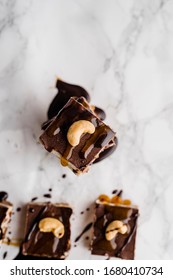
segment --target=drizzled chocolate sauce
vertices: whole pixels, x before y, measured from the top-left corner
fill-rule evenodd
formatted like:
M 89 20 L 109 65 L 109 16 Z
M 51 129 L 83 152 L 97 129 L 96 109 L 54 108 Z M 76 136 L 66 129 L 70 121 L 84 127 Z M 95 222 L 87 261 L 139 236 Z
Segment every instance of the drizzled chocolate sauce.
M 47 115 L 48 115 L 48 119 L 51 119 L 59 113 L 59 112 L 64 106 L 68 101 L 70 98 L 74 96 L 79 97 L 83 96 L 88 102 L 90 101 L 90 97 L 87 91 L 83 88 L 77 85 L 72 85 L 62 81 L 59 79 L 58 78 L 56 85 L 57 90 L 58 88 L 58 92 L 57 94 L 51 103 L 49 107 Z
M 69 219 L 72 213 L 72 209 L 68 207 L 64 207 L 55 205 L 50 203 L 45 203 L 41 205 L 36 203 L 32 203 L 28 205 L 27 212 L 27 218 L 25 232 L 25 236 L 20 253 L 18 257 L 21 257 L 21 254 L 24 255 L 32 256 L 40 259 L 45 258 L 53 258 L 57 259 L 61 258 L 61 259 L 65 257 L 65 253 L 68 252 L 70 244 L 69 242 L 70 234 L 70 226 Z M 62 238 L 58 238 L 51 232 L 41 232 L 39 228 L 39 224 L 40 220 L 44 219 L 46 217 L 53 217 L 58 219 L 64 224 L 65 230 L 64 236 Z M 34 212 L 29 210 L 34 209 Z
M 56 116 L 59 112 L 61 110 L 71 97 L 84 97 L 89 103 L 90 101 L 90 96 L 88 92 L 83 88 L 77 85 L 72 85 L 64 82 L 58 79 L 57 82 L 56 86 L 58 90 L 58 92 L 57 94 L 51 103 L 49 107 L 47 115 L 48 115 L 48 121 L 43 124 L 42 129 L 45 129 L 45 126 L 49 125 L 51 119 Z M 104 120 L 106 118 L 106 114 L 103 109 L 100 108 L 95 106 L 92 106 L 93 112 L 102 120 Z
M 121 257 L 121 256 L 125 250 L 126 248 L 130 243 L 132 239 L 133 238 L 137 228 L 137 223 L 134 223 L 134 225 L 132 229 L 130 234 L 126 240 L 123 246 L 121 247 L 117 253 L 117 256 L 120 257 Z M 130 218 L 136 221 L 139 215 L 140 214 L 136 213 Z M 129 217 L 127 222 L 126 220 L 126 224 L 130 219 Z
M 81 233 L 76 237 L 75 242 L 78 242 L 83 235 L 92 227 L 93 223 L 91 222 L 92 223 L 87 224 Z
M 3 191 L 0 191 L 0 202 L 5 201 L 8 197 L 8 193 Z
M 61 164 L 64 166 L 68 165 L 68 162 L 71 158 L 74 150 L 76 151 L 81 159 L 84 159 L 84 166 L 89 157 L 92 151 L 92 157 L 94 157 L 93 151 L 95 153 L 106 146 L 112 140 L 114 136 L 114 132 L 93 114 L 88 110 L 86 110 L 84 106 L 80 105 L 83 103 L 84 99 L 83 97 L 77 98 L 76 97 L 70 99 L 68 103 L 64 106 L 63 110 L 59 113 L 58 117 L 53 121 L 52 125 L 47 128 L 46 133 L 52 142 L 48 143 L 49 147 L 46 149 L 51 152 L 51 146 L 56 147 L 57 146 L 53 143 L 58 140 L 55 132 L 57 127 L 61 129 L 57 133 L 58 137 L 63 136 L 63 142 L 65 138 L 66 139 L 66 135 L 69 127 L 78 119 L 80 114 L 80 119 L 89 120 L 95 127 L 95 132 L 91 135 L 87 134 L 82 137 L 80 144 L 76 147 L 72 147 L 66 140 L 65 145 L 66 145 L 64 152 L 62 152 Z M 60 142 L 60 137 L 58 141 Z
M 99 157 L 95 160 L 93 164 L 97 163 L 107 158 L 108 157 L 116 150 L 118 142 L 116 137 L 115 139 L 115 145 L 108 148 L 107 149 L 100 153 Z
M 1 227 L 0 228 L 0 241 L 2 239 L 3 235 L 3 233 Z
M 7 250 L 5 253 L 4 251 L 3 258 L 4 259 L 5 259 L 7 255 Z
M 92 247 L 92 253 L 95 254 L 103 255 L 107 254 L 110 257 L 120 257 L 124 259 L 134 259 L 134 253 L 135 239 L 137 224 L 138 213 L 138 209 L 129 207 L 118 206 L 114 206 L 97 204 L 96 211 L 96 220 L 94 224 L 94 233 L 95 237 L 93 241 Z M 107 225 L 113 220 L 119 220 L 123 222 L 122 223 L 127 225 L 128 230 L 126 234 L 120 234 L 116 235 L 113 239 L 109 241 L 105 239 L 105 232 Z

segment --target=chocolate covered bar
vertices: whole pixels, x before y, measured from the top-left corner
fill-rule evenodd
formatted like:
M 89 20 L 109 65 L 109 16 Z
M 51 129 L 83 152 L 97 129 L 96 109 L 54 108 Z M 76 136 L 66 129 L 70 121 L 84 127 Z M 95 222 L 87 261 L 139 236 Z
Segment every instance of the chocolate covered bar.
M 54 259 L 65 259 L 70 249 L 70 237 L 71 233 L 70 224 L 70 217 L 72 213 L 72 209 L 68 205 L 64 204 L 50 203 L 29 203 L 27 206 L 25 228 L 25 234 L 24 241 L 22 247 L 22 254 L 27 256 L 43 258 Z
M 52 120 L 45 129 L 43 133 L 40 137 L 40 141 L 44 146 L 47 151 L 55 153 L 60 159 L 62 166 L 68 166 L 77 174 L 83 173 L 88 171 L 89 167 L 94 161 L 98 159 L 100 154 L 104 152 L 107 149 L 109 149 L 117 144 L 115 134 L 112 129 L 108 126 L 99 118 L 93 112 L 90 105 L 84 97 L 71 97 L 69 100 L 56 116 L 54 116 Z
M 91 247 L 91 253 L 95 255 L 104 255 L 108 257 L 115 257 L 125 259 L 134 259 L 135 245 L 137 225 L 138 213 L 137 207 L 132 205 L 130 200 L 122 200 L 119 193 L 111 198 L 105 195 L 101 195 L 96 201 L 95 215 L 93 229 L 93 237 Z
M 58 91 L 58 92 L 51 103 L 48 109 L 48 113 L 47 114 L 48 120 L 42 124 L 41 128 L 44 130 L 50 125 L 57 115 L 70 99 L 71 97 L 75 97 L 80 99 L 80 97 L 84 97 L 83 98 L 86 102 L 82 101 L 82 104 L 90 111 L 99 119 L 102 121 L 106 118 L 106 114 L 105 114 L 104 110 L 94 105 L 89 104 L 90 100 L 90 96 L 88 92 L 83 88 L 80 86 L 67 83 L 57 78 L 56 87 Z M 100 152 L 98 156 L 92 163 L 96 163 L 101 161 L 111 155 L 115 150 L 117 146 L 117 139 L 115 135 L 113 141 L 113 142 L 108 145 L 104 150 Z
M 6 200 L 8 196 L 6 192 L 1 191 L 0 194 L 0 243 L 1 243 L 5 236 L 7 229 L 8 223 L 10 222 L 12 211 L 12 204 Z

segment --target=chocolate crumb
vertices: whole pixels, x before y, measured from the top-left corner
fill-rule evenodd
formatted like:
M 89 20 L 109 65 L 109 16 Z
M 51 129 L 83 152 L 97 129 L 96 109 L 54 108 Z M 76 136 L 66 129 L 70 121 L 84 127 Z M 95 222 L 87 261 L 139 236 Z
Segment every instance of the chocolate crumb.
M 66 178 L 66 174 L 64 174 L 63 173 L 62 178 Z
M 47 198 L 51 198 L 51 194 L 44 194 L 43 196 Z
M 81 211 L 80 214 L 84 214 L 84 211 Z
M 86 236 L 85 239 L 88 240 L 89 240 L 89 236 Z
M 89 211 L 90 209 L 91 208 L 86 208 L 86 211 Z
M 38 197 L 35 197 L 30 200 L 33 201 L 34 201 L 38 199 Z
M 116 189 L 112 191 L 112 194 L 116 194 L 117 192 L 117 190 Z
M 52 188 L 49 188 L 50 193 L 52 190 Z
M 21 211 L 21 207 L 19 207 L 15 210 L 18 212 Z
M 4 259 L 5 259 L 7 255 L 7 250 L 5 253 L 4 251 L 3 258 Z
M 114 194 L 120 197 L 121 197 L 123 191 L 122 190 L 118 190 L 116 189 L 112 191 L 112 194 Z

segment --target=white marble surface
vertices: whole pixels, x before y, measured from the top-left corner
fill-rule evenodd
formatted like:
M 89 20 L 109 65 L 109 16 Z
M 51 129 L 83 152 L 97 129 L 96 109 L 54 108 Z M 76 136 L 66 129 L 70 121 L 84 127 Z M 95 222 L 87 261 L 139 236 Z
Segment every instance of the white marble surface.
M 68 259 L 102 259 L 102 257 L 91 256 L 85 238 L 89 233 L 84 236 L 74 248 L 74 239 L 87 223 L 92 220 L 93 202 L 100 193 L 111 195 L 112 189 L 123 188 L 125 198 L 131 198 L 135 204 L 139 205 L 140 212 L 136 248 L 136 259 L 173 259 L 173 212 L 172 208 L 173 192 L 173 41 L 173 0 L 84 0 L 27 0 L 0 0 L 0 189 L 9 191 L 9 199 L 14 205 L 14 213 L 9 229 L 12 233 L 7 235 L 11 238 L 23 238 L 24 210 L 16 213 L 16 207 L 22 207 L 34 197 L 38 197 L 40 201 L 49 200 L 42 196 L 52 187 L 52 201 L 67 202 L 73 207 L 74 213 L 71 220 L 72 228 L 72 247 Z M 91 168 L 88 174 L 77 177 L 69 170 L 60 166 L 55 157 L 47 153 L 37 141 L 41 131 L 39 126 L 46 118 L 46 112 L 49 104 L 56 92 L 54 88 L 56 75 L 70 83 L 75 83 L 85 87 L 91 94 L 92 103 L 104 108 L 107 113 L 106 121 L 117 133 L 119 144 L 116 152 L 109 158 Z M 7 259 L 11 259 L 17 254 L 18 248 L 12 246 L 2 245 L 0 250 L 1 258 L 7 250 Z M 62 174 L 67 174 L 66 178 L 62 179 Z M 86 207 L 90 207 L 90 211 L 85 211 Z M 84 210 L 83 216 L 79 213 Z

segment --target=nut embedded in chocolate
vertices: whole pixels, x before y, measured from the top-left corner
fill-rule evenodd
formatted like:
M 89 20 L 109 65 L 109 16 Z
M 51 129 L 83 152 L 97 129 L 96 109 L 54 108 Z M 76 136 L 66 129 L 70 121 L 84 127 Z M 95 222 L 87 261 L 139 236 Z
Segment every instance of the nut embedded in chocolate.
M 25 234 L 24 241 L 22 247 L 22 254 L 28 256 L 53 259 L 65 259 L 70 249 L 70 237 L 71 233 L 70 224 L 70 217 L 72 213 L 72 209 L 68 205 L 64 204 L 52 203 L 29 203 L 27 206 L 25 228 Z
M 91 246 L 91 253 L 95 255 L 105 255 L 109 257 L 115 257 L 125 259 L 134 259 L 135 243 L 137 227 L 138 209 L 130 204 L 128 199 L 128 205 L 125 204 L 127 200 L 110 199 L 109 200 L 107 196 L 101 195 L 99 199 L 96 200 L 95 217 L 93 228 L 94 230 L 93 234 L 93 238 Z
M 70 145 L 74 147 L 78 145 L 83 134 L 87 133 L 92 134 L 95 132 L 95 126 L 90 122 L 86 120 L 79 120 L 75 122 L 69 127 L 67 134 L 67 138 Z
M 63 223 L 62 223 L 57 219 L 50 217 L 46 217 L 48 218 L 45 218 L 41 220 L 40 219 L 39 226 L 39 230 L 42 232 L 52 232 L 54 235 L 55 236 L 60 239 L 61 238 L 63 237 L 64 233 L 64 227 Z

